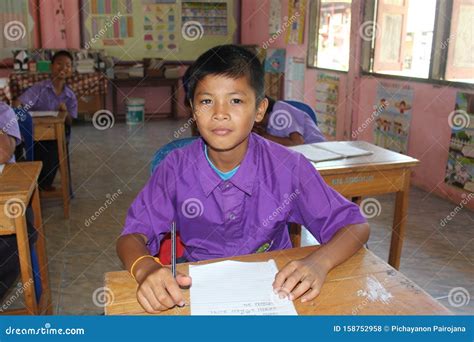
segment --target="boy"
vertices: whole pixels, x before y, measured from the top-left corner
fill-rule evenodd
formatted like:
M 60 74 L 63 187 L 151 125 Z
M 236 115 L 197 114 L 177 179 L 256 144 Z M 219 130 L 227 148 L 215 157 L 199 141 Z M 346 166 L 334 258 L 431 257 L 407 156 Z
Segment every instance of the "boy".
M 30 111 L 67 111 L 68 114 L 66 118 L 66 140 L 69 141 L 71 129 L 72 119 L 77 117 L 77 100 L 75 94 L 66 84 L 66 79 L 72 75 L 73 59 L 72 55 L 67 51 L 57 51 L 52 58 L 51 69 L 51 79 L 39 82 L 35 84 L 27 90 L 19 97 L 19 101 Z M 42 141 L 35 143 L 35 159 L 43 162 L 43 168 L 39 178 L 39 186 L 41 190 L 48 191 L 54 191 L 53 182 L 59 165 L 57 145 L 57 141 Z
M 123 232 L 117 243 L 117 253 L 138 284 L 137 299 L 147 312 L 154 313 L 185 303 L 179 286 L 191 286 L 191 278 L 180 273 L 174 279 L 169 268 L 161 265 L 153 256 L 158 252 L 161 238 L 170 231 L 171 223 L 175 221 L 185 248 L 185 259 L 192 261 L 254 253 L 265 244 L 271 250 L 292 248 L 286 222 L 303 223 L 323 245 L 318 251 L 303 259 L 290 262 L 277 275 L 273 285 L 275 291 L 293 300 L 303 295 L 302 301 L 311 300 L 317 295 L 329 270 L 353 255 L 368 239 L 369 229 L 357 206 L 349 202 L 326 185 L 311 163 L 301 155 L 251 133 L 254 122 L 262 120 L 268 104 L 265 98 L 262 67 L 256 56 L 243 48 L 233 45 L 216 46 L 200 56 L 192 66 L 188 96 L 201 137 L 186 147 L 172 151 L 161 163 L 129 209 Z
M 254 132 L 265 138 L 286 146 L 292 146 L 327 141 L 313 120 L 307 113 L 283 101 L 275 101 L 268 96 L 269 105 L 264 118 L 254 126 Z

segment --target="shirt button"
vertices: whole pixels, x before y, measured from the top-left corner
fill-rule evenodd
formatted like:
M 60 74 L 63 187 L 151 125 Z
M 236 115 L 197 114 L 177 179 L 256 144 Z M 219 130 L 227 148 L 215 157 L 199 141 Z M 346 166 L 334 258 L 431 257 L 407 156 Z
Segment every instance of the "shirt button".
M 232 212 L 229 216 L 230 221 L 231 220 L 234 220 L 235 218 L 234 212 L 233 214 Z
M 228 182 L 225 186 L 226 189 L 230 188 L 230 186 L 231 186 Z

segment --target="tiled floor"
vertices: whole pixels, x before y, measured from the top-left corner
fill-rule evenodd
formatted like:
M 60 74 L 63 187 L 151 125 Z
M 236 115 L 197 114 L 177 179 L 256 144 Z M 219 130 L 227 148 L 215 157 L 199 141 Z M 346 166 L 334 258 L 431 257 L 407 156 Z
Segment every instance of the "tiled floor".
M 50 276 L 55 314 L 102 314 L 101 296 L 94 295 L 94 291 L 103 286 L 103 276 L 106 271 L 121 270 L 121 264 L 116 255 L 115 242 L 121 231 L 128 206 L 149 177 L 149 164 L 154 152 L 161 146 L 171 140 L 176 130 L 183 125 L 185 121 L 155 121 L 134 129 L 128 128 L 125 124 L 117 123 L 113 128 L 101 131 L 85 124 L 74 127 L 71 147 L 73 184 L 75 196 L 71 204 L 71 216 L 69 220 L 64 219 L 60 201 L 42 201 L 44 222 L 46 231 Z M 474 295 L 474 213 L 466 209 L 461 210 L 449 224 L 442 228 L 438 222 L 454 209 L 455 205 L 413 187 L 410 194 L 409 218 L 401 263 L 401 271 L 454 312 L 460 314 L 474 314 L 474 298 L 460 308 L 449 304 L 448 294 L 452 288 L 463 287 L 470 295 Z M 393 213 L 394 195 L 375 197 L 381 204 L 380 215 L 370 220 L 372 231 L 368 247 L 382 259 L 387 260 Z M 115 199 L 102 213 L 95 214 L 108 198 Z M 303 238 L 305 244 L 313 243 L 311 237 L 306 233 Z M 18 300 L 12 306 L 18 306 L 22 302 Z

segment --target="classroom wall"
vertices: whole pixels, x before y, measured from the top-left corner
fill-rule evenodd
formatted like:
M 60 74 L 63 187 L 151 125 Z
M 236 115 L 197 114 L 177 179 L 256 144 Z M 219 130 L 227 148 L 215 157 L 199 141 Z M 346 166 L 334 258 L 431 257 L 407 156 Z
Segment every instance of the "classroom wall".
M 403 81 L 394 79 L 369 76 L 363 76 L 359 67 L 361 43 L 358 29 L 363 20 L 363 9 L 364 1 L 354 1 L 352 5 L 351 50 L 351 60 L 349 73 L 332 72 L 340 77 L 339 90 L 339 103 L 337 111 L 338 128 L 336 138 L 340 140 L 351 140 L 351 132 L 356 129 L 370 118 L 376 98 L 377 84 L 381 82 L 387 82 L 410 86 L 414 92 L 412 114 L 412 119 L 409 138 L 408 155 L 420 160 L 420 165 L 414 169 L 412 177 L 412 184 L 432 193 L 436 194 L 458 204 L 464 199 L 464 192 L 444 184 L 444 176 L 448 154 L 451 130 L 448 124 L 448 115 L 454 110 L 456 93 L 460 91 L 471 92 L 464 89 L 412 81 Z M 269 0 L 262 1 L 242 0 L 242 7 L 241 34 L 242 44 L 256 44 L 261 45 L 269 39 L 268 26 Z M 308 1 L 305 26 L 304 42 L 300 45 L 286 45 L 284 35 L 280 36 L 269 48 L 287 48 L 287 57 L 294 56 L 305 57 L 307 53 L 309 26 L 309 1 Z M 316 103 L 314 87 L 319 71 L 311 68 L 305 68 L 305 102 L 314 107 Z M 364 140 L 373 143 L 373 129 L 371 125 L 357 136 L 357 140 Z M 282 0 L 282 18 L 288 14 L 288 0 Z M 474 210 L 474 202 L 470 201 L 467 206 Z

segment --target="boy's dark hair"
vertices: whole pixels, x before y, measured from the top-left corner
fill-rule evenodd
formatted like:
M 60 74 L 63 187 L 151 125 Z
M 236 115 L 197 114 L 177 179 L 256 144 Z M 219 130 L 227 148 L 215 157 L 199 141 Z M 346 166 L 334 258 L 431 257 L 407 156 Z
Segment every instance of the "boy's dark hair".
M 257 56 L 245 48 L 237 45 L 221 45 L 212 48 L 201 55 L 188 69 L 184 77 L 184 81 L 187 89 L 187 99 L 192 103 L 194 96 L 195 90 L 199 81 L 209 75 L 220 75 L 235 79 L 245 76 L 248 80 L 250 85 L 256 94 L 256 104 L 265 98 L 264 87 L 264 73 L 262 65 Z
M 56 52 L 51 59 L 51 63 L 53 64 L 57 58 L 61 56 L 65 56 L 69 58 L 72 61 L 70 62 L 74 62 L 74 59 L 72 55 L 69 51 L 65 50 L 61 50 L 57 52 Z

